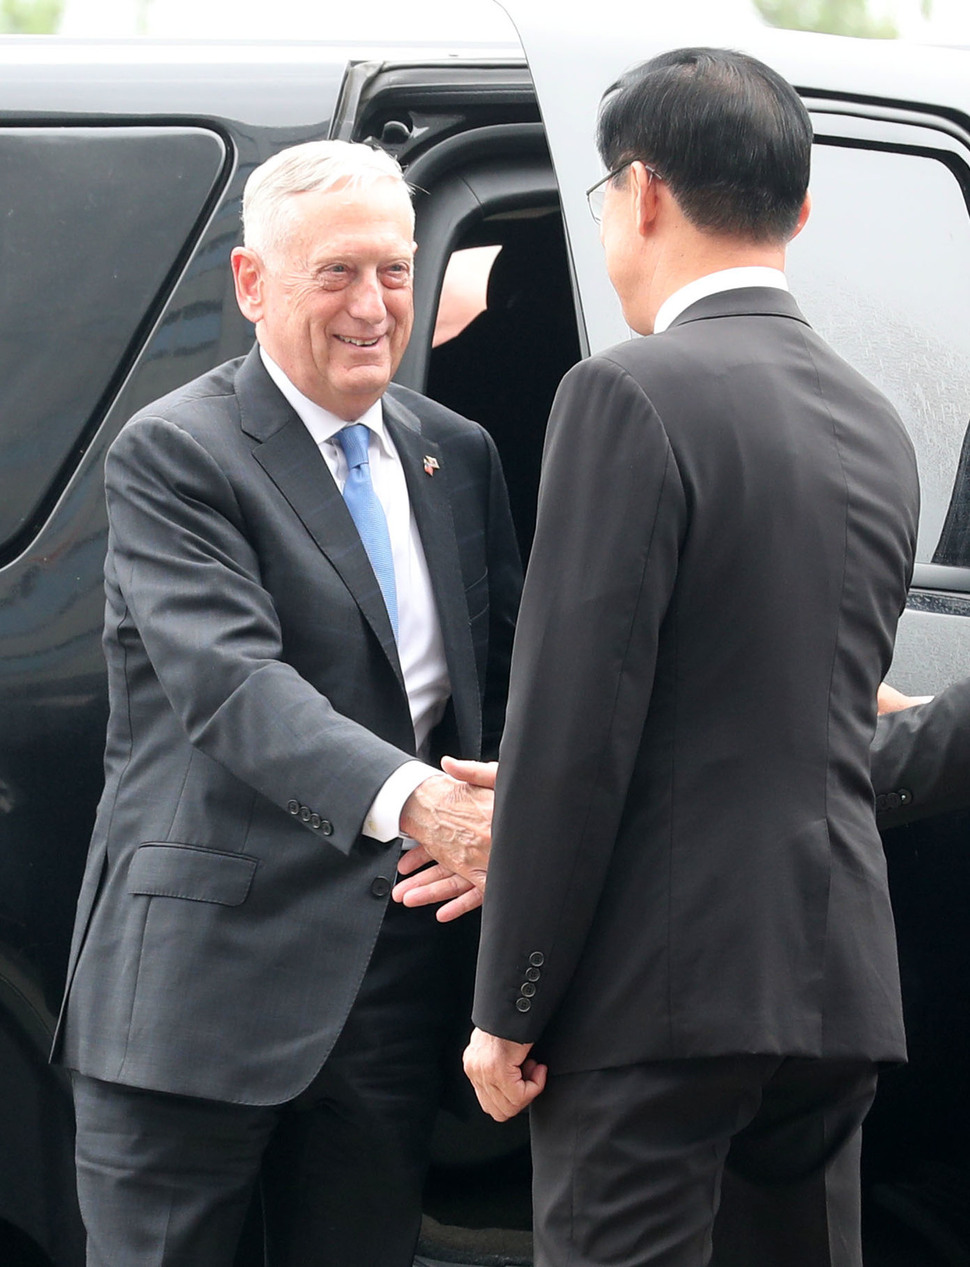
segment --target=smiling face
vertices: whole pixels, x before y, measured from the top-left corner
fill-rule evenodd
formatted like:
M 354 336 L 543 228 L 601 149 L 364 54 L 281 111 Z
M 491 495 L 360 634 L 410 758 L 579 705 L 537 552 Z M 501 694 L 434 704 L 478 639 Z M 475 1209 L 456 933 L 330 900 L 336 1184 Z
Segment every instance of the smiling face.
M 310 192 L 292 195 L 292 225 L 282 244 L 265 256 L 246 246 L 233 251 L 233 267 L 240 310 L 255 324 L 258 342 L 304 395 L 344 420 L 354 421 L 381 397 L 398 366 L 408 342 L 413 322 L 413 219 L 407 190 L 399 181 L 389 178 L 326 192 Z

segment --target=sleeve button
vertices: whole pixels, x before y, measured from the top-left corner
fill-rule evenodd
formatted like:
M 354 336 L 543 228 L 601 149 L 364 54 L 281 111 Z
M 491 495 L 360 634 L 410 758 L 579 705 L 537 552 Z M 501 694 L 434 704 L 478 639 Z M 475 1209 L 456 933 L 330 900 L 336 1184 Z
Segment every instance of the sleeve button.
M 524 981 L 520 988 L 520 993 L 524 998 L 531 999 L 536 993 L 536 987 L 531 981 Z
M 516 1009 L 521 1013 L 525 1013 L 531 1010 L 531 1001 L 527 998 L 519 997 L 516 1001 Z
M 331 836 L 333 833 L 333 824 L 328 820 L 322 819 L 320 825 L 320 830 L 324 836 Z
M 533 967 L 540 967 L 544 964 L 545 960 L 544 954 L 540 951 L 530 953 L 529 962 Z
M 321 826 L 322 821 L 319 815 L 313 812 L 310 817 L 310 825 L 314 830 L 318 830 Z
M 299 814 L 300 810 L 299 802 L 295 800 L 290 800 L 287 804 L 287 809 L 290 814 L 295 816 Z
M 531 967 L 526 970 L 525 975 L 527 981 L 532 982 L 538 981 L 540 979 L 541 975 L 539 968 Z

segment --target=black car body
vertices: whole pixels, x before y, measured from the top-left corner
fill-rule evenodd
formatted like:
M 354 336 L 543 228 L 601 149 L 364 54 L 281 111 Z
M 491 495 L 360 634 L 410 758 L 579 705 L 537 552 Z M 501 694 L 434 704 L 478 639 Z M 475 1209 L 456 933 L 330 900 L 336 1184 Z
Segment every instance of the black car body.
M 579 357 L 625 336 L 581 192 L 600 175 L 591 138 L 596 95 L 625 65 L 676 44 L 717 41 L 707 30 L 685 27 L 603 37 L 591 15 L 571 31 L 545 27 L 520 4 L 524 44 L 488 47 L 283 44 L 102 44 L 53 40 L 0 40 L 0 385 L 0 1262 L 78 1267 L 84 1256 L 74 1195 L 68 1078 L 46 1060 L 60 999 L 77 890 L 100 787 L 106 700 L 101 644 L 105 531 L 101 466 L 106 447 L 136 409 L 251 345 L 252 332 L 235 307 L 227 260 L 238 238 L 241 191 L 250 170 L 284 145 L 330 136 L 378 142 L 400 158 L 417 193 L 417 320 L 398 379 L 482 420 L 495 433 L 509 477 L 520 535 L 527 549 L 546 413 L 558 378 Z M 970 535 L 946 531 L 968 514 L 967 422 L 970 417 L 970 55 L 755 30 L 738 43 L 777 66 L 800 90 L 816 121 L 815 223 L 791 249 L 791 283 L 812 323 L 895 400 L 916 442 L 924 488 L 919 561 L 892 679 L 903 689 L 929 692 L 970 671 Z M 866 1166 L 870 1264 L 970 1262 L 970 1018 L 966 983 L 970 976 L 970 820 L 959 813 L 898 828 L 886 837 L 900 941 L 912 1063 L 887 1077 L 868 1130 Z M 444 1120 L 428 1207 L 440 1223 L 525 1228 L 528 1213 L 521 1125 L 505 1132 Z M 431 349 L 445 266 L 457 249 L 500 246 L 486 309 L 457 339 Z M 527 1262 L 527 1238 L 480 1231 L 452 1238 L 454 1262 Z

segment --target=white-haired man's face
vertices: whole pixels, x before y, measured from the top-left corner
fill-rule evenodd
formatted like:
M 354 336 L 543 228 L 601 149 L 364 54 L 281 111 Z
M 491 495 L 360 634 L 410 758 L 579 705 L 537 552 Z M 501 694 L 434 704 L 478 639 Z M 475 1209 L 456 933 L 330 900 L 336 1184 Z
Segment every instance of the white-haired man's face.
M 255 324 L 260 344 L 303 394 L 343 419 L 353 422 L 380 398 L 397 369 L 409 339 L 413 322 L 413 220 L 406 188 L 397 181 L 381 179 L 375 182 L 331 191 L 298 194 L 293 197 L 294 226 L 281 246 L 264 258 L 251 248 L 239 248 L 232 254 L 237 297 L 242 313 Z

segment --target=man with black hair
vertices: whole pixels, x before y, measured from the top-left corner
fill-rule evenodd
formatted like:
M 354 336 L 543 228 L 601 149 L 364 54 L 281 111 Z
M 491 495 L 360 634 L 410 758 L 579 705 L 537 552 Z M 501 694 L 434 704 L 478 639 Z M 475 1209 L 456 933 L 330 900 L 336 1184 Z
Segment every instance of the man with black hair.
M 484 1108 L 501 1120 L 532 1104 L 537 1267 L 698 1267 L 711 1261 L 757 1267 L 861 1264 L 858 1161 L 861 1124 L 875 1092 L 877 1063 L 905 1058 L 892 916 L 868 773 L 877 687 L 887 669 L 913 563 L 918 497 L 914 451 L 892 406 L 812 332 L 789 293 L 783 272 L 786 245 L 807 220 L 811 123 L 794 89 L 767 66 L 733 51 L 685 48 L 631 70 L 606 92 L 599 121 L 599 149 L 608 174 L 589 191 L 611 279 L 637 338 L 577 365 L 563 380 L 549 424 L 535 541 L 515 645 L 508 722 L 501 755 L 472 1040 L 465 1061 Z

